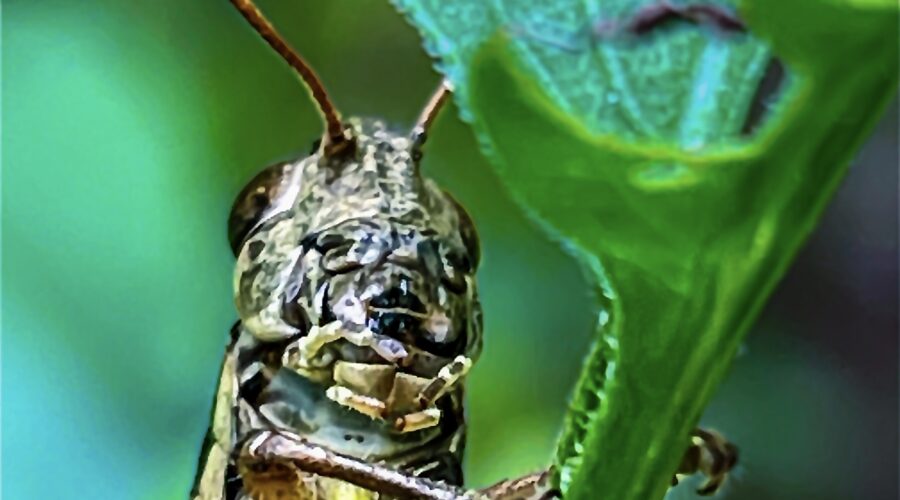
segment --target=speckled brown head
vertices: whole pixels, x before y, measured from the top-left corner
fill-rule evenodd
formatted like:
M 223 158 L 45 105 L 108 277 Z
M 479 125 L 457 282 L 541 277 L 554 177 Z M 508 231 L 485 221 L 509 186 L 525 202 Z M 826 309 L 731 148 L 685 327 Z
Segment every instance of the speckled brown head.
M 321 148 L 306 158 L 270 167 L 253 179 L 237 198 L 229 223 L 229 235 L 238 258 L 235 276 L 236 303 L 244 326 L 261 339 L 285 339 L 306 333 L 310 327 L 340 320 L 348 330 L 368 329 L 442 358 L 478 351 L 481 331 L 474 277 L 479 258 L 479 245 L 472 221 L 461 206 L 433 182 L 420 176 L 421 141 L 391 132 L 380 121 L 350 119 L 345 133 L 354 144 L 348 155 L 328 156 Z M 364 356 L 372 350 L 362 350 L 349 356 Z
M 422 178 L 418 166 L 427 130 L 450 91 L 443 84 L 426 107 L 411 135 L 393 133 L 378 120 L 342 120 L 320 81 L 305 61 L 285 42 L 250 0 L 232 0 L 240 12 L 271 46 L 300 74 L 320 108 L 327 131 L 311 155 L 296 161 L 277 164 L 262 171 L 238 195 L 229 218 L 228 239 L 238 260 L 235 276 L 235 299 L 244 327 L 263 340 L 286 339 L 306 334 L 311 326 L 340 321 L 348 330 L 366 329 L 442 358 L 465 352 L 477 354 L 480 343 L 480 320 L 473 276 L 479 257 L 477 237 L 471 220 L 458 203 L 431 182 Z M 366 357 L 359 353 L 345 353 L 346 357 Z

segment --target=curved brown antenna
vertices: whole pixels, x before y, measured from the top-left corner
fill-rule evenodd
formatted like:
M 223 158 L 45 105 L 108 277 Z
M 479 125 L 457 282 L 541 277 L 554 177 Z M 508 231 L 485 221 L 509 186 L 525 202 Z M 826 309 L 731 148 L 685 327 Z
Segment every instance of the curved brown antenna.
M 325 122 L 329 144 L 324 149 L 326 153 L 340 149 L 336 146 L 347 141 L 339 113 L 329 98 L 325 89 L 320 79 L 302 57 L 291 47 L 266 18 L 252 0 L 229 0 L 259 34 L 298 74 L 305 83 L 313 98 L 317 103 Z
M 419 145 L 423 144 L 427 137 L 427 133 L 438 114 L 447 100 L 452 94 L 452 90 L 449 82 L 444 79 L 435 91 L 424 108 L 412 131 L 413 140 Z

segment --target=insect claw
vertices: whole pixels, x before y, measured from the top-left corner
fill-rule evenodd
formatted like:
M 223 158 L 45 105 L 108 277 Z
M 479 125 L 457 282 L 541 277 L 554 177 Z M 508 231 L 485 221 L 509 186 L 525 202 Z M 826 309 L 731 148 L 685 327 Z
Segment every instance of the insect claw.
M 704 496 L 715 494 L 722 486 L 728 474 L 737 462 L 738 456 L 737 447 L 727 441 L 718 433 L 697 428 L 693 433 L 691 446 L 687 450 L 676 474 L 691 474 L 699 472 L 706 476 L 707 480 L 696 492 Z M 673 486 L 677 484 L 677 475 L 673 480 Z

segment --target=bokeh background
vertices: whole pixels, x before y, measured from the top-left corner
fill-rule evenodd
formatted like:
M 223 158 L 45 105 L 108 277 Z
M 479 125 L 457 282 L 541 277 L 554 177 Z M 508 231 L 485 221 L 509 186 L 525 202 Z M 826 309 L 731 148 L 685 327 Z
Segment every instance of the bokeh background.
M 3 3 L 2 36 L 2 491 L 4 499 L 185 499 L 207 418 L 225 335 L 235 317 L 230 296 L 231 259 L 223 225 L 234 193 L 261 166 L 306 152 L 322 128 L 308 96 L 282 62 L 263 45 L 225 1 L 8 0 Z M 897 499 L 898 449 L 898 320 L 897 107 L 895 103 L 860 155 L 819 228 L 772 299 L 703 420 L 742 445 L 742 467 L 724 494 L 729 499 Z M 573 261 L 522 217 L 480 155 L 474 137 L 452 109 L 442 115 L 428 143 L 424 168 L 470 208 L 482 235 L 484 256 L 480 279 L 486 319 L 485 354 L 471 376 L 468 480 L 478 486 L 548 464 L 569 393 L 590 340 L 592 325 L 586 288 Z M 380 116 L 407 128 L 439 80 L 413 31 L 383 0 L 260 1 L 261 6 L 320 73 L 344 113 Z M 693 498 L 689 486 L 675 489 L 670 498 Z

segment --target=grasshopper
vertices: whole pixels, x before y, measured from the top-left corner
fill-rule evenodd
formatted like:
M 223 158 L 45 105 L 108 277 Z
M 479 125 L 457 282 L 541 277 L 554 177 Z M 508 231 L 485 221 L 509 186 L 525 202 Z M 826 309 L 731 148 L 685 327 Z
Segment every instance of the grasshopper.
M 464 388 L 466 376 L 482 349 L 482 320 L 475 279 L 480 253 L 477 231 L 465 209 L 437 184 L 421 175 L 419 165 L 428 130 L 451 91 L 445 83 L 438 88 L 409 134 L 396 134 L 378 120 L 342 119 L 312 69 L 284 40 L 250 0 L 230 0 L 240 13 L 301 77 L 320 109 L 327 131 L 308 157 L 269 166 L 252 179 L 238 195 L 228 221 L 228 238 L 236 260 L 233 295 L 240 320 L 233 326 L 223 361 L 211 419 L 191 496 L 193 500 L 282 499 L 484 498 L 499 499 L 555 497 L 548 471 L 504 482 L 480 491 L 464 491 L 461 463 L 465 445 Z M 686 471 L 702 468 L 701 448 L 692 446 Z

